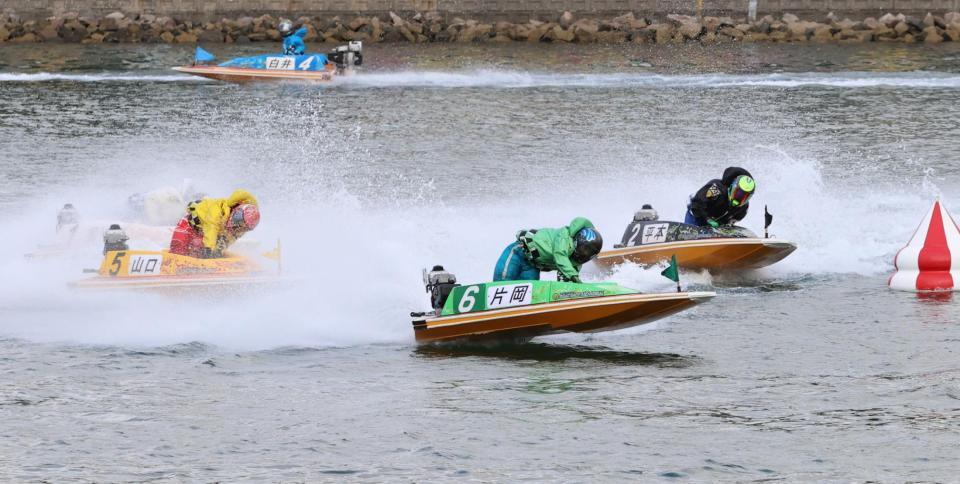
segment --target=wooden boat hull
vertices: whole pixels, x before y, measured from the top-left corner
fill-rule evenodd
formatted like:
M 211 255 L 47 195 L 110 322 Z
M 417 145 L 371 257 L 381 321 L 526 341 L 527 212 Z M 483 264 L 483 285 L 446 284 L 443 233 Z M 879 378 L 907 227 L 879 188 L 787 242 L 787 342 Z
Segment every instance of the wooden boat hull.
M 634 294 L 577 299 L 548 303 L 429 318 L 414 321 L 415 338 L 420 343 L 462 340 L 523 339 L 562 332 L 574 332 L 583 333 L 609 331 L 645 324 L 689 308 L 714 297 L 715 293 L 705 292 L 688 293 Z
M 628 262 L 649 266 L 668 260 L 675 255 L 679 266 L 688 269 L 704 269 L 713 271 L 726 270 L 746 270 L 762 268 L 782 260 L 796 249 L 795 243 L 774 239 L 748 238 L 716 238 L 670 242 L 647 245 L 618 248 L 601 252 L 595 260 L 598 265 L 606 267 Z
M 186 66 L 182 67 L 173 67 L 176 71 L 215 80 L 234 83 L 269 82 L 327 83 L 332 81 L 335 76 L 335 71 L 331 69 L 319 71 L 276 70 L 212 66 Z

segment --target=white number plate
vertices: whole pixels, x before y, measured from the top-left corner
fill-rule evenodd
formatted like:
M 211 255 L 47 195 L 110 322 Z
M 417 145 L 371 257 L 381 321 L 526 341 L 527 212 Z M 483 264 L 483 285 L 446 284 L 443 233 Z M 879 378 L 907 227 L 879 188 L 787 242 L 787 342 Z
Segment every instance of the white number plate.
M 129 276 L 144 276 L 157 275 L 161 274 L 161 268 L 163 259 L 162 255 L 134 255 L 130 257 L 128 272 Z
M 486 303 L 487 309 L 495 309 L 499 308 L 526 305 L 530 304 L 532 297 L 532 284 L 531 283 L 520 284 L 493 286 L 487 287 L 486 292 Z
M 666 222 L 661 224 L 649 224 L 644 226 L 641 244 L 658 243 L 666 241 L 668 224 Z
M 266 69 L 275 70 L 295 70 L 295 57 L 267 57 L 265 63 Z

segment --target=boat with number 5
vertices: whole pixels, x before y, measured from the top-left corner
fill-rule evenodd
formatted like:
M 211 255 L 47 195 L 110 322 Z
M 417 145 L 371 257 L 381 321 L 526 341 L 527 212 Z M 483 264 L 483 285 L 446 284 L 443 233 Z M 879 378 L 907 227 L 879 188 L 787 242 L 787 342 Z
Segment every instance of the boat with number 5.
M 82 289 L 154 289 L 193 288 L 205 286 L 217 286 L 258 285 L 279 282 L 279 247 L 265 256 L 276 255 L 277 270 L 267 270 L 251 258 L 235 255 L 212 259 L 202 259 L 171 253 L 167 251 L 117 250 L 107 251 L 98 270 L 94 271 L 96 275 L 74 282 L 71 287 Z
M 607 267 L 628 262 L 649 266 L 668 261 L 675 255 L 680 267 L 687 269 L 718 271 L 749 270 L 765 267 L 784 259 L 798 247 L 794 243 L 766 236 L 761 238 L 746 228 L 737 226 L 703 227 L 677 222 L 659 220 L 652 209 L 646 208 L 637 212 L 625 231 L 620 244 L 615 245 L 613 249 L 601 252 L 595 260 L 596 264 Z M 770 225 L 772 218 L 765 210 L 766 226 Z
M 466 285 L 457 285 L 455 276 L 443 270 L 442 266 L 435 266 L 432 271 L 424 273 L 427 291 L 431 293 L 433 312 L 411 313 L 416 342 L 483 341 L 497 340 L 524 341 L 539 336 L 568 332 L 589 333 L 616 330 L 649 323 L 692 307 L 716 296 L 711 292 L 680 292 L 648 294 L 612 283 L 584 283 L 541 281 L 505 281 Z
M 236 58 L 217 65 L 206 65 L 195 62 L 192 66 L 173 67 L 175 71 L 216 80 L 237 83 L 288 81 L 310 83 L 323 83 L 332 81 L 337 75 L 348 75 L 353 73 L 353 67 L 362 65 L 362 42 L 351 42 L 347 45 L 336 48 L 329 54 L 288 55 L 270 54 L 248 57 Z M 213 60 L 213 56 L 198 47 L 197 61 Z

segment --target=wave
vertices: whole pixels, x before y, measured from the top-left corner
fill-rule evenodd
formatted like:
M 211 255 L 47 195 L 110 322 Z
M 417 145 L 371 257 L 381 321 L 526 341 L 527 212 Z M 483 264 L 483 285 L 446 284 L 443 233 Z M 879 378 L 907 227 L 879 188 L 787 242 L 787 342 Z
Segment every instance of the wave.
M 431 87 L 464 88 L 480 87 L 497 88 L 568 87 L 589 88 L 628 88 L 632 87 L 655 88 L 681 88 L 686 87 L 715 88 L 759 87 L 786 88 L 810 86 L 820 86 L 845 88 L 894 87 L 919 88 L 960 88 L 960 75 L 928 72 L 882 73 L 864 72 L 814 73 L 731 74 L 664 75 L 660 74 L 585 74 L 535 73 L 515 71 L 478 70 L 469 72 L 409 71 L 386 73 L 364 73 L 338 79 L 337 84 L 354 87 Z
M 881 73 L 867 72 L 739 74 L 680 74 L 672 75 L 647 73 L 637 74 L 613 73 L 608 74 L 531 72 L 494 70 L 474 70 L 470 71 L 428 71 L 362 72 L 354 76 L 338 78 L 334 85 L 356 88 L 411 87 L 440 88 L 497 88 L 508 89 L 550 87 L 600 88 L 684 88 L 688 87 L 720 89 L 745 87 L 794 88 L 810 86 L 834 87 L 847 89 L 881 87 L 906 88 L 951 89 L 960 88 L 960 74 L 925 72 Z M 134 74 L 122 71 L 85 74 L 55 73 L 0 73 L 0 82 L 36 82 L 59 81 L 88 82 L 211 82 L 199 77 L 176 74 Z
M 0 82 L 38 82 L 61 81 L 86 82 L 185 82 L 208 81 L 205 79 L 193 76 L 181 75 L 162 75 L 132 74 L 128 72 L 106 72 L 91 74 L 46 73 L 11 73 L 0 73 Z

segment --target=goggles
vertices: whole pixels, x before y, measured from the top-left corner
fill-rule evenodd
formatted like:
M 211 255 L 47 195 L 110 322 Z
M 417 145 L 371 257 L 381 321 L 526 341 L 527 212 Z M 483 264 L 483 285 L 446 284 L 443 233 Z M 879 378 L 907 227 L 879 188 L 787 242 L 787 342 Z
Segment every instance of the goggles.
M 729 194 L 730 204 L 736 207 L 746 204 L 753 194 L 755 189 L 755 181 L 750 177 L 744 176 L 740 176 L 731 188 Z

